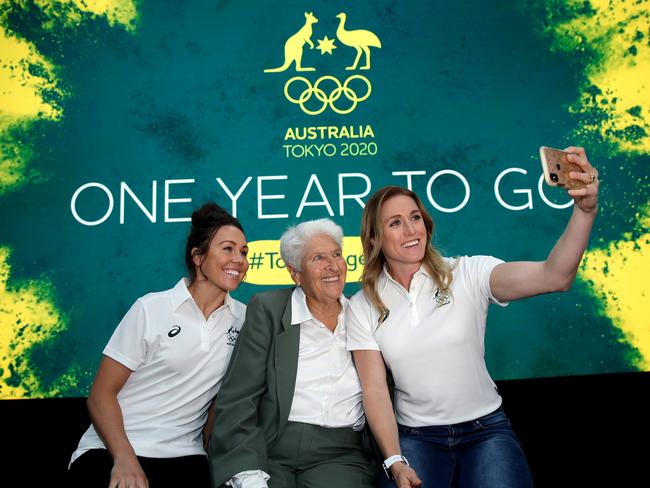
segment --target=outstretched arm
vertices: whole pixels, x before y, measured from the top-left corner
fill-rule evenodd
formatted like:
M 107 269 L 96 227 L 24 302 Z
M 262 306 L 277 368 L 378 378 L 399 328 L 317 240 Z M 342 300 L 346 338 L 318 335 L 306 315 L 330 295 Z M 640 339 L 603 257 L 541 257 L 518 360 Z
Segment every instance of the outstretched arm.
M 362 384 L 364 409 L 369 425 L 385 459 L 393 455 L 401 453 L 396 422 L 386 380 L 386 374 L 384 362 L 380 352 L 373 350 L 355 350 L 352 355 Z M 413 469 L 401 462 L 396 462 L 390 468 L 398 488 L 408 488 L 421 486 L 421 482 Z
M 587 183 L 585 188 L 568 190 L 568 194 L 574 198 L 573 213 L 562 235 L 556 243 L 545 261 L 539 262 L 511 262 L 501 264 L 495 267 L 490 276 L 490 287 L 493 295 L 500 301 L 510 301 L 555 291 L 565 291 L 569 289 L 575 277 L 582 257 L 588 243 L 591 230 L 598 208 L 598 172 L 589 162 L 584 149 L 579 147 L 570 147 L 565 150 L 571 152 L 567 157 L 569 161 L 577 164 L 582 168 L 582 172 L 571 172 L 569 177 Z
M 137 488 L 145 488 L 149 486 L 146 476 L 139 463 L 125 432 L 122 411 L 117 399 L 117 395 L 133 371 L 108 356 L 103 356 L 87 401 L 88 408 L 94 427 L 104 442 L 113 459 L 113 465 L 109 487 L 126 486 L 133 486 Z

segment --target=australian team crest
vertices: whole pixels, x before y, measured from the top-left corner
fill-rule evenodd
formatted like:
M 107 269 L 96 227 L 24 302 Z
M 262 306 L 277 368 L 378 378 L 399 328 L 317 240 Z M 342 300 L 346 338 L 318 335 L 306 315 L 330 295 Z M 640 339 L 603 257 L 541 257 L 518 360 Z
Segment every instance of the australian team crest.
M 451 294 L 447 291 L 441 291 L 438 287 L 434 294 L 434 306 L 436 309 L 443 306 L 448 305 L 451 301 Z
M 317 40 L 318 44 L 316 48 L 312 39 L 314 26 L 319 21 L 313 12 L 304 12 L 305 22 L 297 31 L 286 40 L 284 47 L 284 60 L 282 66 L 265 69 L 264 73 L 277 73 L 287 71 L 293 66 L 296 72 L 317 72 L 317 67 L 303 65 L 303 53 L 306 44 L 311 49 L 317 48 L 322 55 L 333 55 L 338 47 L 356 50 L 356 56 L 352 65 L 346 67 L 346 71 L 371 70 L 371 48 L 381 48 L 381 42 L 373 32 L 363 29 L 350 29 L 346 26 L 347 16 L 344 12 L 335 16 L 339 19 L 335 35 L 330 38 L 326 35 Z M 359 104 L 370 97 L 372 90 L 370 79 L 360 74 L 353 74 L 341 80 L 330 74 L 308 78 L 308 76 L 293 76 L 284 84 L 284 94 L 287 100 L 299 106 L 303 112 L 309 115 L 317 115 L 329 108 L 337 114 L 350 114 Z
M 231 326 L 226 333 L 226 342 L 228 346 L 233 346 L 236 344 L 240 331 L 236 328 L 233 326 Z

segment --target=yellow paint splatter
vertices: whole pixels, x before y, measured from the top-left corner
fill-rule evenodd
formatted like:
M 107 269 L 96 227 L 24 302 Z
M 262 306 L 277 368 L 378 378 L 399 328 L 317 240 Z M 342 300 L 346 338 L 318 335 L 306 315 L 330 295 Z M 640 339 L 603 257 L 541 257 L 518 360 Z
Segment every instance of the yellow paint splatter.
M 56 101 L 64 98 L 55 66 L 38 51 L 33 43 L 19 37 L 7 29 L 6 15 L 10 8 L 20 9 L 23 5 L 19 0 L 0 0 L 0 53 L 0 196 L 27 183 L 31 177 L 28 166 L 32 157 L 30 145 L 17 134 L 26 132 L 30 125 L 39 120 L 59 121 L 63 116 L 63 109 Z M 10 268 L 8 261 L 10 250 L 6 247 L 0 247 L 0 399 L 50 397 L 75 384 L 84 373 L 76 370 L 74 365 L 45 387 L 28 361 L 31 348 L 50 339 L 67 327 L 67 319 L 56 309 L 52 297 L 53 286 L 47 281 L 30 280 L 10 288 L 8 283 Z M 44 29 L 53 28 L 55 19 L 67 26 L 74 26 L 86 16 L 105 16 L 111 25 L 121 25 L 131 31 L 135 29 L 138 14 L 133 0 L 36 0 L 36 3 L 51 21 L 42 25 Z
M 581 97 L 570 106 L 570 111 L 580 117 L 580 126 L 575 132 L 578 140 L 585 135 L 597 135 L 599 139 L 612 145 L 615 152 L 631 155 L 650 154 L 650 4 L 647 0 L 589 0 L 568 0 L 563 4 L 570 20 L 557 23 L 557 12 L 548 12 L 549 25 L 548 32 L 553 41 L 553 48 L 578 55 L 579 59 L 587 61 L 584 71 L 586 78 Z M 643 197 L 639 204 L 642 208 L 637 217 L 640 232 L 624 234 L 621 239 L 610 243 L 605 247 L 587 252 L 579 276 L 586 281 L 602 304 L 602 311 L 623 334 L 625 340 L 638 351 L 639 355 L 631 359 L 631 365 L 650 372 L 650 281 L 646 278 L 650 272 L 650 235 L 647 230 L 650 223 L 650 207 Z M 647 190 L 639 189 L 642 195 L 647 194 Z
M 0 195 L 17 188 L 28 182 L 31 176 L 28 167 L 32 154 L 28 145 L 14 135 L 19 130 L 24 133 L 35 120 L 60 120 L 62 116 L 62 107 L 52 100 L 63 99 L 64 95 L 56 74 L 56 67 L 39 52 L 33 44 L 14 35 L 6 29 L 6 11 L 0 11 Z M 62 20 L 67 25 L 76 25 L 85 15 L 105 16 L 111 25 L 121 25 L 128 30 L 134 30 L 137 14 L 134 2 L 130 0 L 38 0 L 37 5 L 52 19 Z M 8 0 L 0 0 L 0 6 L 11 4 Z
M 51 338 L 67 328 L 67 318 L 57 310 L 52 298 L 52 287 L 48 282 L 32 280 L 12 286 L 9 285 L 10 267 L 8 261 L 11 252 L 5 247 L 0 247 L 0 399 L 9 399 L 47 397 L 56 396 L 61 386 L 72 381 L 73 376 L 71 372 L 64 375 L 47 388 L 42 385 L 30 366 L 27 352 L 35 345 Z
M 605 248 L 588 251 L 584 257 L 579 276 L 588 283 L 596 297 L 602 297 L 603 311 L 623 333 L 627 342 L 639 351 L 641 358 L 634 361 L 634 366 L 645 371 L 650 371 L 650 294 L 648 284 L 650 271 L 650 206 L 647 206 L 639 222 L 640 228 L 646 231 L 635 240 L 631 234 L 624 235 L 623 240 L 612 242 Z
M 29 149 L 23 141 L 18 140 L 11 134 L 18 128 L 24 128 L 36 120 L 59 120 L 62 114 L 61 108 L 52 103 L 44 100 L 44 93 L 54 93 L 63 96 L 55 81 L 54 68 L 44 57 L 39 54 L 33 45 L 8 33 L 0 23 L 0 25 L 0 118 L 0 195 L 12 188 L 26 182 L 26 169 L 30 155 Z
M 45 90 L 56 90 L 56 86 L 52 81 L 54 68 L 45 58 L 38 53 L 33 45 L 8 33 L 4 28 L 0 25 L 0 51 L 2 55 L 2 63 L 0 67 L 0 129 L 5 129 L 10 123 L 37 117 L 53 120 L 59 119 L 61 115 L 61 110 L 44 101 L 41 93 Z M 30 73 L 30 66 L 37 66 L 41 68 L 43 75 L 37 75 L 33 69 Z
M 36 4 L 40 6 L 49 16 L 59 18 L 63 15 L 62 20 L 68 24 L 73 24 L 78 22 L 87 14 L 106 17 L 110 25 L 120 25 L 128 30 L 134 30 L 136 26 L 137 14 L 137 9 L 134 0 L 37 0 Z M 72 9 L 64 7 L 73 7 Z
M 645 154 L 650 153 L 650 7 L 648 0 L 621 0 L 614 2 L 607 0 L 592 0 L 588 2 L 573 0 L 566 3 L 577 8 L 589 6 L 584 13 L 568 22 L 553 26 L 555 47 L 570 52 L 581 52 L 591 50 L 597 53 L 590 65 L 586 69 L 586 74 L 591 85 L 570 109 L 574 113 L 586 115 L 582 130 L 598 132 L 605 140 L 618 144 L 620 150 Z M 595 111 L 602 111 L 606 117 L 588 117 Z

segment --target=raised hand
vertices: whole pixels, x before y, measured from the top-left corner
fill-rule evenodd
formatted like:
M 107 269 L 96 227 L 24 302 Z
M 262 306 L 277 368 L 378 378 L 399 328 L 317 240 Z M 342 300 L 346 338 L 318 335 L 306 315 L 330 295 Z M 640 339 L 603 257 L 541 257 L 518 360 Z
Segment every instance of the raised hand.
M 587 186 L 583 188 L 568 190 L 568 194 L 573 198 L 576 206 L 585 213 L 596 213 L 598 206 L 598 193 L 599 185 L 598 172 L 591 164 L 588 159 L 584 148 L 580 147 L 569 147 L 564 150 L 570 153 L 567 156 L 567 160 L 578 165 L 582 168 L 583 172 L 570 172 L 569 176 L 574 179 L 584 182 Z

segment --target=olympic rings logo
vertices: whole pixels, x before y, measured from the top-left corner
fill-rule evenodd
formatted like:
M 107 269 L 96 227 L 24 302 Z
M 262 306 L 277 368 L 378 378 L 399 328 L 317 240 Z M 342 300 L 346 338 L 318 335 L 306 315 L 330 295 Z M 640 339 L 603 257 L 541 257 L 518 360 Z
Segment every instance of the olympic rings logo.
M 328 106 L 335 112 L 339 114 L 347 114 L 353 111 L 359 103 L 367 99 L 370 95 L 372 90 L 370 81 L 365 77 L 361 75 L 353 75 L 347 78 L 343 84 L 335 77 L 330 75 L 326 75 L 319 78 L 313 86 L 309 80 L 301 76 L 296 76 L 288 80 L 284 87 L 284 96 L 291 102 L 299 105 L 304 112 L 310 115 L 317 115 L 323 112 Z M 348 84 L 355 79 L 362 80 L 366 87 L 364 96 L 359 96 Z M 297 98 L 292 97 L 289 92 L 290 88 L 295 83 L 302 83 L 306 86 Z M 306 107 L 305 103 L 312 98 L 312 94 L 323 105 L 314 110 Z M 343 95 L 352 104 L 346 108 L 337 108 L 336 103 Z M 320 87 L 323 83 L 328 81 L 333 82 L 335 86 L 328 96 L 324 89 Z

